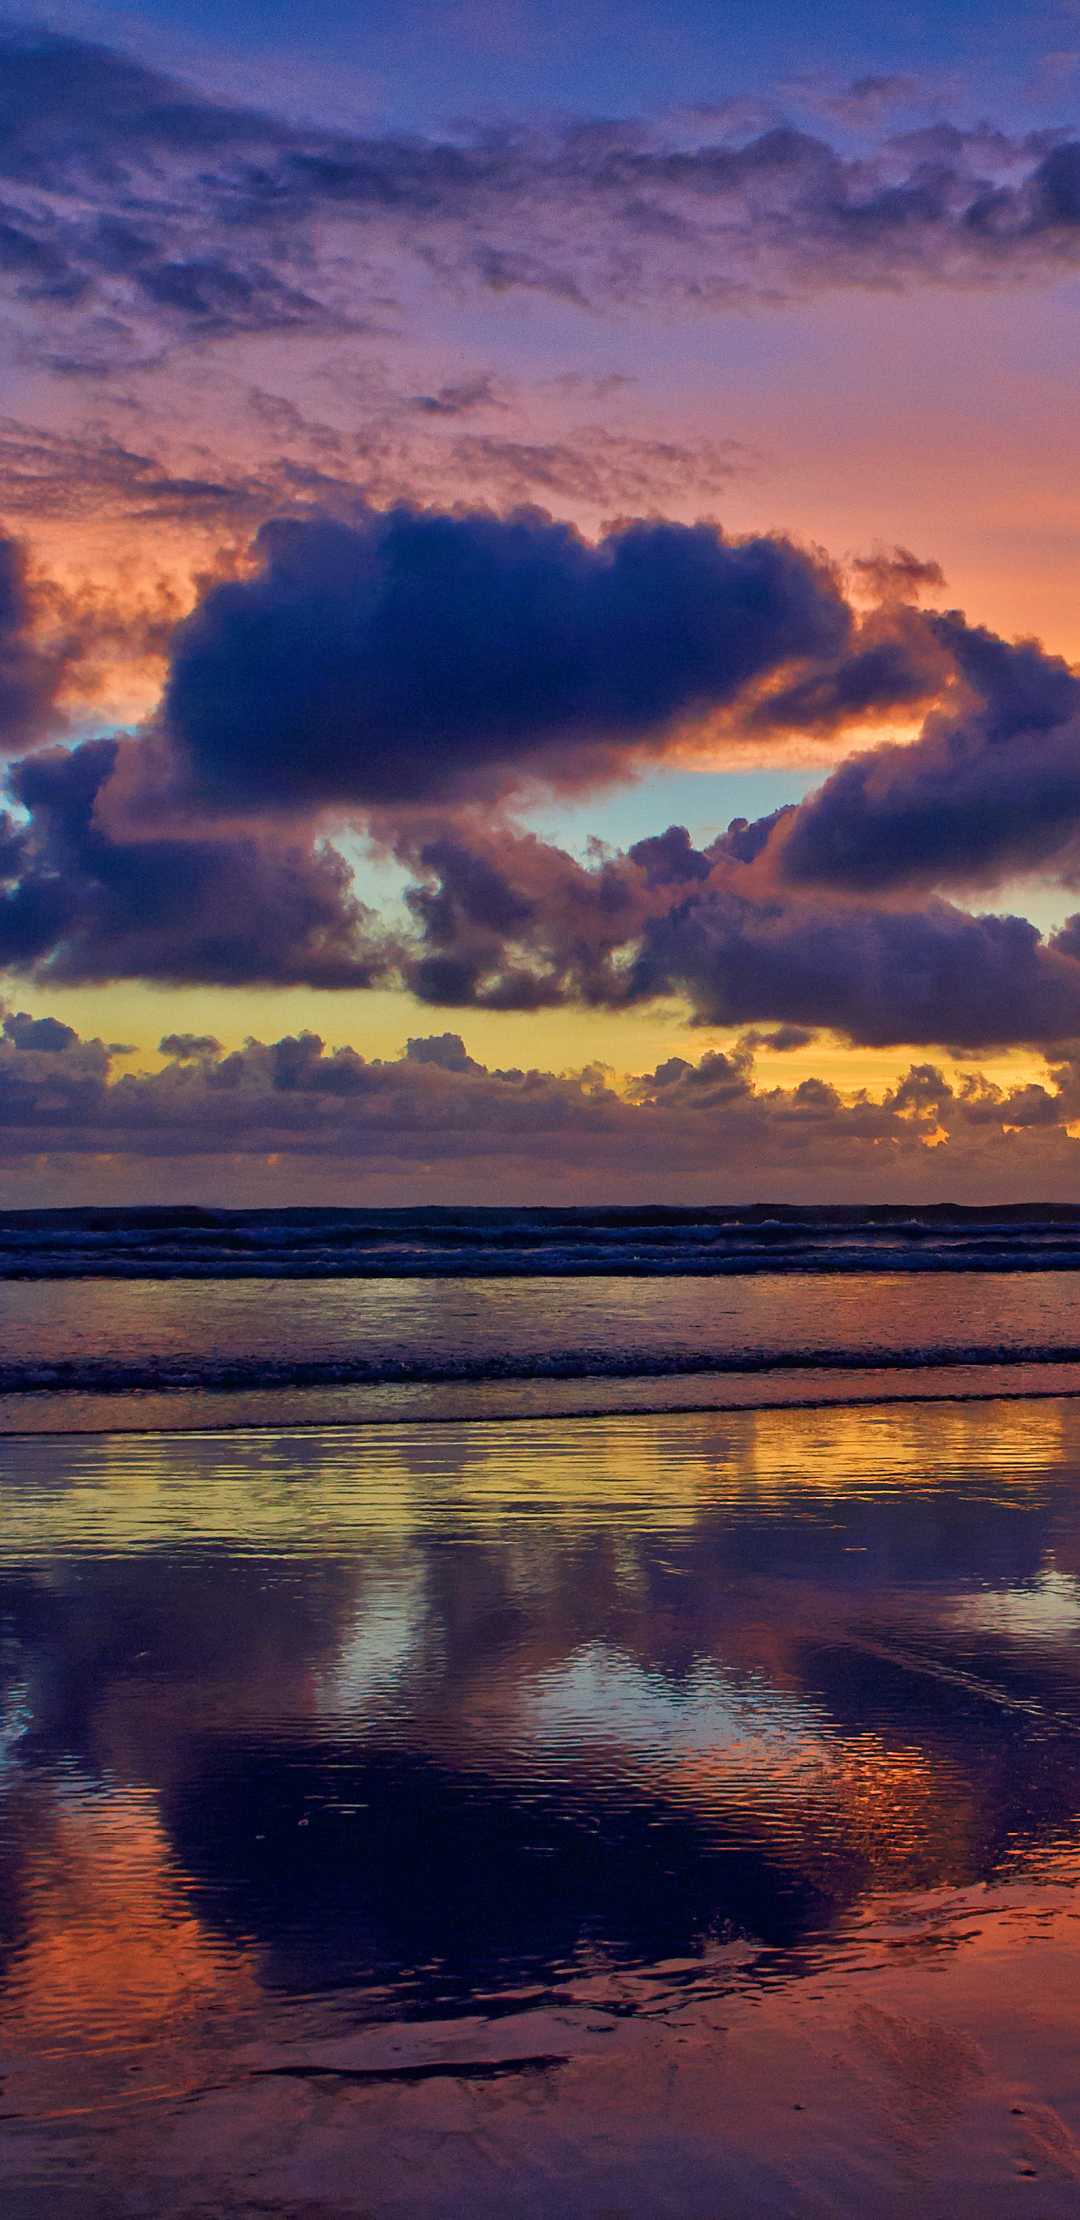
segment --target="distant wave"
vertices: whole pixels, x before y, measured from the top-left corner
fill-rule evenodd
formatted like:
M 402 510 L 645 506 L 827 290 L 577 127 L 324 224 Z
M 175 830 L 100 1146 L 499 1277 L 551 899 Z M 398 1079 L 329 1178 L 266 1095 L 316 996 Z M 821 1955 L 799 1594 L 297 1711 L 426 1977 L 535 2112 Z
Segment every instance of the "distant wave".
M 919 1209 L 891 1206 L 550 1209 L 281 1210 L 273 1211 L 178 1208 L 91 1209 L 0 1212 L 0 1278 L 369 1278 L 380 1277 L 741 1275 L 769 1273 L 1080 1271 L 1080 1206 L 1031 1204 L 981 1208 L 942 1204 Z
M 911 1372 L 948 1367 L 1080 1364 L 1080 1344 L 968 1344 L 941 1341 L 918 1346 L 797 1347 L 746 1349 L 577 1348 L 537 1354 L 491 1352 L 475 1356 L 345 1358 L 302 1360 L 234 1357 L 171 1361 L 165 1356 L 130 1362 L 88 1357 L 59 1360 L 0 1361 L 0 1394 L 55 1392 L 122 1394 L 192 1390 L 223 1393 L 350 1386 L 399 1386 L 683 1378 L 704 1375 L 742 1376 L 794 1372 Z

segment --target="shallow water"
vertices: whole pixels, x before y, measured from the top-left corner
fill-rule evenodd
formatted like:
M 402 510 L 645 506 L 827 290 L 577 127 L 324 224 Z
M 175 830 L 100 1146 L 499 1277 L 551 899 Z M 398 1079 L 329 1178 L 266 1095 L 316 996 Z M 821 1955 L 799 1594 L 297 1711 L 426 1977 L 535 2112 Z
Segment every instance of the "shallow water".
M 1068 1399 L 320 1429 L 6 1440 L 0 1485 L 0 1606 L 3 1612 L 0 2007 L 4 2212 L 98 2220 L 129 2214 L 477 2215 L 728 2214 L 1080 2214 L 1080 1967 L 1080 1402 Z
M 355 1280 L 118 1281 L 0 1282 L 0 1432 L 462 1420 L 609 1411 L 952 1394 L 1057 1394 L 1080 1390 L 1080 1271 L 964 1274 L 771 1274 L 731 1279 L 581 1277 Z

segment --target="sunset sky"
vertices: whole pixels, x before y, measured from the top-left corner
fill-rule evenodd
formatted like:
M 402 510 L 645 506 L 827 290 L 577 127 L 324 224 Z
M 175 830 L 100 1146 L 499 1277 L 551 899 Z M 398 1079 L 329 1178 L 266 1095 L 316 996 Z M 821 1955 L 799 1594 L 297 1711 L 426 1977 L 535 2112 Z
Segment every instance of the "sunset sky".
M 74 4 L 0 18 L 0 267 L 4 380 L 0 442 L 0 1002 L 0 1156 L 7 1203 L 1080 1199 L 1080 508 L 1080 0 L 840 5 L 540 0 L 157 0 L 140 7 Z

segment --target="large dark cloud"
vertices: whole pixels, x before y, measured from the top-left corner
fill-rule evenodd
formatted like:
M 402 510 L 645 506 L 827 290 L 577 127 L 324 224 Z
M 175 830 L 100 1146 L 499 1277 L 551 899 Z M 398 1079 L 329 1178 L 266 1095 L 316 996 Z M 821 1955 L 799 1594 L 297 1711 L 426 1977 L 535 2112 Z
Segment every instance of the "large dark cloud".
M 249 333 L 342 329 L 385 314 L 388 256 L 410 254 L 435 278 L 492 289 L 537 289 L 574 304 L 656 298 L 695 310 L 839 284 L 893 285 L 920 279 L 966 283 L 1075 266 L 1080 238 L 1080 142 L 1058 133 L 1016 142 L 987 128 L 965 132 L 946 125 L 883 140 L 874 154 L 850 159 L 819 137 L 781 125 L 741 145 L 610 123 L 495 131 L 475 138 L 368 137 L 298 125 L 206 98 L 105 48 L 42 31 L 3 33 L 0 99 L 0 273 L 44 352 L 70 372 L 161 352 L 170 337 L 209 338 Z
M 341 803 L 382 806 L 497 794 L 536 774 L 573 787 L 612 776 L 627 750 L 662 746 L 675 724 L 712 714 L 794 663 L 826 672 L 834 694 L 844 693 L 838 670 L 859 665 L 858 715 L 932 692 L 939 676 L 900 634 L 888 659 L 867 672 L 850 607 L 824 561 L 777 537 L 729 541 L 713 526 L 639 522 L 615 528 L 595 546 L 539 511 L 454 517 L 402 507 L 344 522 L 279 520 L 263 528 L 256 543 L 262 574 L 213 588 L 178 635 L 165 704 L 166 723 L 189 754 L 198 791 L 218 804 L 270 807 Z
M 928 619 L 973 698 L 962 713 L 934 713 L 915 744 L 879 747 L 851 758 L 805 803 L 786 829 L 779 863 L 787 882 L 869 893 L 905 886 L 996 884 L 1011 874 L 1044 868 L 1071 882 L 1080 867 L 1080 679 L 1063 660 L 1048 655 L 1034 641 L 1011 644 L 948 615 Z
M 0 1156 L 13 1170 L 30 1157 L 62 1181 L 64 1159 L 74 1159 L 78 1178 L 90 1157 L 118 1160 L 123 1178 L 152 1181 L 155 1161 L 180 1180 L 184 1163 L 218 1160 L 228 1193 L 244 1192 L 244 1166 L 271 1157 L 276 1200 L 302 1190 L 305 1164 L 323 1196 L 328 1178 L 389 1180 L 389 1193 L 431 1193 L 430 1174 L 444 1171 L 457 1198 L 610 1198 L 614 1164 L 621 1198 L 665 1193 L 718 1195 L 804 1194 L 811 1178 L 815 1194 L 997 1197 L 1004 1184 L 1050 1195 L 1074 1191 L 1078 1148 L 1065 1131 L 1080 1110 L 1080 1085 L 1074 1063 L 1062 1062 L 1046 1082 L 1005 1092 L 975 1073 L 952 1085 L 934 1065 L 917 1065 L 878 1102 L 863 1095 L 846 1102 L 820 1078 L 776 1089 L 756 1084 L 748 1043 L 727 1054 L 669 1058 L 655 1070 L 621 1084 L 603 1072 L 490 1071 L 470 1057 L 456 1034 L 412 1041 L 401 1060 L 370 1063 L 349 1046 L 329 1052 L 312 1032 L 226 1054 L 213 1041 L 166 1040 L 170 1060 L 161 1070 L 113 1077 L 104 1045 L 32 1036 L 33 1023 L 17 1012 L 0 1041 Z
M 256 837 L 115 839 L 95 820 L 95 804 L 118 764 L 119 743 L 104 741 L 24 759 L 10 780 L 13 797 L 24 816 L 0 815 L 0 968 L 53 980 L 143 978 L 165 982 L 204 981 L 234 985 L 301 982 L 322 987 L 368 987 L 385 972 L 387 959 L 352 888 L 351 874 L 341 857 L 327 845 Z

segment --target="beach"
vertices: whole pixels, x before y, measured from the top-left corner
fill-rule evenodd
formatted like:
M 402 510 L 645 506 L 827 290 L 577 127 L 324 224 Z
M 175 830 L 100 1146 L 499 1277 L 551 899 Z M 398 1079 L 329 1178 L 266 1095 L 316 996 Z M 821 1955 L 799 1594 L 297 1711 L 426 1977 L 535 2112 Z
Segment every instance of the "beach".
M 767 1406 L 768 1370 L 757 1407 L 577 1413 L 552 1406 L 567 1383 L 544 1374 L 548 1410 L 488 1415 L 286 1421 L 288 1389 L 271 1424 L 214 1424 L 223 1386 L 191 1430 L 130 1424 L 130 1395 L 192 1396 L 190 1384 L 112 1390 L 123 1426 L 76 1430 L 38 1430 L 10 1430 L 2 1444 L 0 1583 L 4 1613 L 0 2182 L 13 2220 L 114 2220 L 114 2216 L 596 2216 L 1034 2215 L 1065 2220 L 1080 2212 L 1080 2041 L 1075 2014 L 1080 1848 L 1080 1398 L 1038 1391 L 1038 1361 L 1013 1389 L 920 1396 L 918 1380 L 860 1376 L 866 1399 Z M 906 1281 L 899 1313 L 860 1307 L 878 1370 L 887 1340 L 910 1351 L 916 1285 L 928 1347 L 946 1315 L 969 1351 L 1003 1311 L 1034 1348 L 1040 1288 L 1026 1277 Z M 718 1314 L 642 1303 L 629 1282 L 624 1345 L 706 1350 Z M 839 1282 L 777 1282 L 772 1333 L 802 1348 L 811 1289 L 826 1350 L 845 1299 Z M 536 1356 L 555 1318 L 581 1341 L 580 1289 L 517 1285 L 517 1331 Z M 143 1285 L 143 1334 L 191 1359 L 205 1287 L 186 1287 L 186 1343 Z M 379 1313 L 365 1312 L 369 1360 L 403 1329 L 394 1304 L 415 1285 L 382 1283 Z M 761 1343 L 761 1304 L 726 1321 L 728 1351 Z M 423 1346 L 456 1347 L 453 1283 Z M 292 1354 L 315 1362 L 312 1313 L 298 1302 Z M 1065 1346 L 1073 1282 L 1058 1278 L 1058 1338 Z M 275 1353 L 294 1288 L 272 1289 Z M 7 1287 L 10 1321 L 42 1288 Z M 115 1289 L 99 1282 L 117 1363 Z M 485 1332 L 492 1347 L 499 1291 L 486 1289 Z
M 845 6 L 756 0 L 13 0 L 0 22 L 0 1720 L 0 2220 L 1080 2220 L 1080 408 L 1080 0 Z

